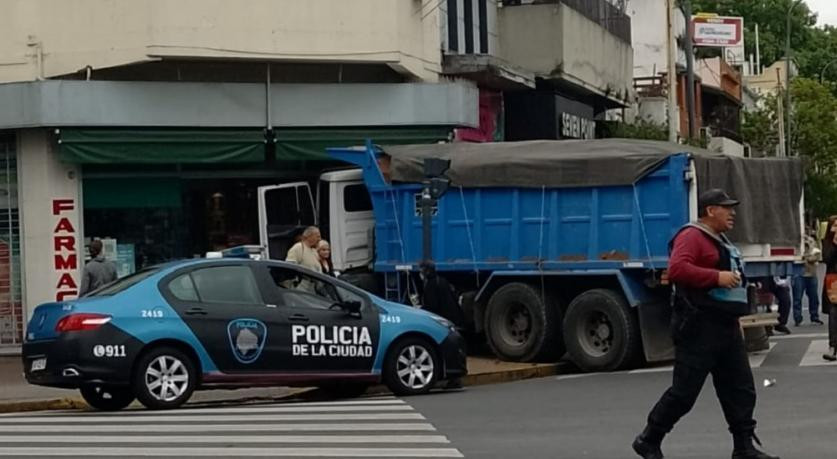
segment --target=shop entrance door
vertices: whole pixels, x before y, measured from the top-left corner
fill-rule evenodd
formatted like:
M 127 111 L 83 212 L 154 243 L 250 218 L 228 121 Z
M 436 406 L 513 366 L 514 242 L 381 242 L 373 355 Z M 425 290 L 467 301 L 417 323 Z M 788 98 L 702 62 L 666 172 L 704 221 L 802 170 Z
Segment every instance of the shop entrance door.
M 297 182 L 286 184 L 258 187 L 259 227 L 260 245 L 267 248 L 267 258 L 284 260 L 288 250 L 305 227 L 317 224 L 314 200 L 308 182 Z

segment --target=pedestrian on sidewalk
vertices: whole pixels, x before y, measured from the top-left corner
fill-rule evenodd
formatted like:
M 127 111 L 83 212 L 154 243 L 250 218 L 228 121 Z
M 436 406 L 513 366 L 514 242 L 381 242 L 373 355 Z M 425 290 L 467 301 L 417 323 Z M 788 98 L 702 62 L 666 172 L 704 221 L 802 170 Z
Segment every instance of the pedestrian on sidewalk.
M 754 440 L 760 444 L 755 434 L 756 421 L 752 418 L 756 401 L 756 392 L 743 338 L 739 326 L 738 318 L 750 312 L 747 300 L 746 281 L 743 277 L 740 252 L 723 234 L 733 228 L 738 202 L 721 189 L 712 189 L 701 194 L 698 199 L 699 220 L 682 227 L 670 244 L 669 278 L 673 285 L 672 335 L 675 346 L 675 359 L 672 384 L 648 415 L 646 427 L 633 442 L 633 450 L 645 459 L 662 459 L 661 442 L 679 420 L 692 409 L 708 375 L 712 375 L 714 387 L 734 442 L 732 459 L 778 459 L 759 450 L 752 444 Z
M 816 238 L 816 233 L 813 227 L 807 227 L 804 239 L 804 249 L 803 253 L 804 271 L 802 275 L 794 276 L 792 289 L 793 291 L 793 311 L 795 326 L 800 326 L 803 320 L 802 305 L 802 301 L 803 295 L 807 297 L 810 322 L 814 324 L 822 325 L 823 323 L 819 318 L 819 311 L 820 295 L 817 276 L 819 263 L 822 259 L 822 251 L 820 243 Z
M 286 257 L 287 262 L 295 263 L 314 271 L 318 272 L 322 272 L 322 266 L 320 262 L 320 257 L 317 250 L 318 245 L 321 239 L 321 234 L 319 229 L 315 226 L 309 226 L 303 232 L 300 241 L 294 244 L 288 251 Z
M 331 260 L 331 251 L 329 242 L 323 239 L 318 242 L 317 249 L 318 257 L 321 267 L 322 273 L 331 276 L 335 276 Z
M 106 259 L 102 253 L 103 247 L 102 241 L 98 239 L 94 239 L 90 244 L 88 249 L 91 257 L 90 261 L 86 263 L 83 270 L 79 296 L 83 296 L 103 286 L 116 280 L 117 278 L 116 265 L 111 261 Z
M 837 273 L 837 216 L 831 216 L 828 220 L 828 229 L 824 237 L 822 244 L 822 255 L 823 261 L 826 265 L 826 276 Z M 832 303 L 829 299 L 828 294 L 828 282 L 822 292 L 822 312 L 829 315 L 828 326 L 829 349 L 827 353 L 823 355 L 824 359 L 830 361 L 837 361 L 837 304 Z
M 790 283 L 787 278 L 775 277 L 771 276 L 763 279 L 762 282 L 763 288 L 773 294 L 776 299 L 778 306 L 778 310 L 779 316 L 777 325 L 773 327 L 773 331 L 788 335 L 792 333 L 787 326 L 791 309 L 791 294 Z

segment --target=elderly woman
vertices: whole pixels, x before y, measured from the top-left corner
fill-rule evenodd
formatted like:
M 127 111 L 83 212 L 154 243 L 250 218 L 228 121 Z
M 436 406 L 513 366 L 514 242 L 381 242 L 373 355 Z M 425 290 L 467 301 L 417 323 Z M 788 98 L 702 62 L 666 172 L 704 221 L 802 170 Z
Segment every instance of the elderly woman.
M 322 273 L 329 275 L 334 275 L 333 269 L 330 258 L 331 254 L 331 250 L 328 241 L 324 240 L 320 240 L 317 246 L 317 252 Z

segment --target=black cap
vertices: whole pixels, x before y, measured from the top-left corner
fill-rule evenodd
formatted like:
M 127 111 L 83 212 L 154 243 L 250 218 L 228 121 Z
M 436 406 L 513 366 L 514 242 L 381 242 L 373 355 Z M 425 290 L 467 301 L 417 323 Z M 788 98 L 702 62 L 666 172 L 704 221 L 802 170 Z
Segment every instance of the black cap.
M 722 206 L 729 207 L 738 205 L 740 202 L 732 198 L 722 189 L 710 189 L 699 195 L 698 202 L 699 208 L 704 209 L 709 206 Z

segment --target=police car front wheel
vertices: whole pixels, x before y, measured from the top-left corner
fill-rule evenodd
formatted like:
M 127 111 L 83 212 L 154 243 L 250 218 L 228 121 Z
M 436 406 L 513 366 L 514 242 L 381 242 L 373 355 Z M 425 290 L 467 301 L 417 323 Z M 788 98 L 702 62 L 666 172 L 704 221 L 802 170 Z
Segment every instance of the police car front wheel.
M 440 366 L 435 348 L 422 338 L 407 338 L 397 343 L 393 349 L 388 354 L 384 369 L 384 381 L 389 389 L 397 395 L 414 395 L 428 393 L 435 384 Z
M 167 347 L 157 347 L 144 354 L 138 362 L 134 376 L 134 390 L 139 401 L 149 409 L 170 409 L 179 407 L 191 397 L 196 385 L 196 373 L 195 365 L 187 355 L 178 349 Z

